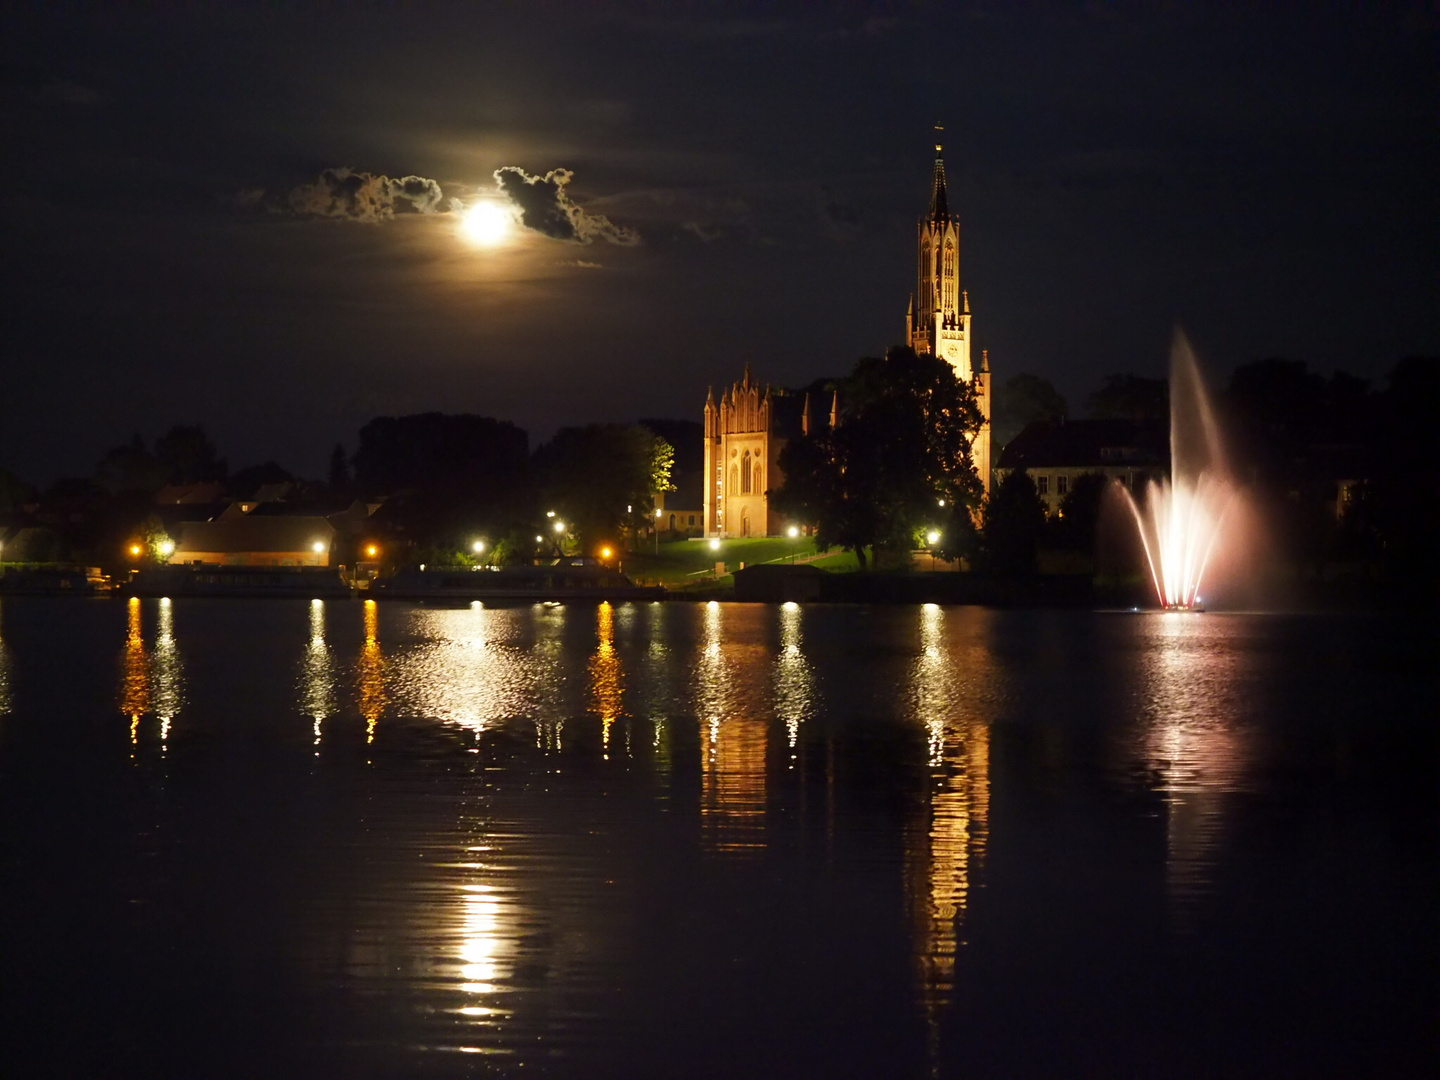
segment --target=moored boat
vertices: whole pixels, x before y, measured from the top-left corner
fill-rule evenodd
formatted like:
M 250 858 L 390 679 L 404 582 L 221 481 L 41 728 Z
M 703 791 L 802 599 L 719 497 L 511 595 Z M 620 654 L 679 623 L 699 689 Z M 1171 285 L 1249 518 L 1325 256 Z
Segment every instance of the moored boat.
M 106 595 L 115 587 L 110 578 L 97 567 L 69 566 L 58 565 L 10 567 L 0 574 L 0 594 L 13 595 L 84 596 Z

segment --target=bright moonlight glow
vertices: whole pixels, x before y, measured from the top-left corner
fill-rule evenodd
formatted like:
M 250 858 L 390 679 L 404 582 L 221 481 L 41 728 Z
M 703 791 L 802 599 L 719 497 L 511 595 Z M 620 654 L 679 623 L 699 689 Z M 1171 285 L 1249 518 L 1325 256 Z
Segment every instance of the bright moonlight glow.
M 513 230 L 514 221 L 508 210 L 500 203 L 488 200 L 478 202 L 464 211 L 461 220 L 461 234 L 471 242 L 481 247 L 493 247 L 507 242 Z

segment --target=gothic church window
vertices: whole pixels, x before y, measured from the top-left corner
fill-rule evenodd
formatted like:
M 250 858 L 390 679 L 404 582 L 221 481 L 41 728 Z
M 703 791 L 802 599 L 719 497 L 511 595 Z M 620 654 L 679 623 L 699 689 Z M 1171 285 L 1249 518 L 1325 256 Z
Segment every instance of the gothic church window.
M 739 494 L 739 489 L 738 470 L 736 466 L 732 464 L 729 471 L 729 489 L 731 493 Z
M 747 450 L 742 457 L 741 466 L 741 492 L 749 495 L 752 491 L 752 459 L 749 451 Z

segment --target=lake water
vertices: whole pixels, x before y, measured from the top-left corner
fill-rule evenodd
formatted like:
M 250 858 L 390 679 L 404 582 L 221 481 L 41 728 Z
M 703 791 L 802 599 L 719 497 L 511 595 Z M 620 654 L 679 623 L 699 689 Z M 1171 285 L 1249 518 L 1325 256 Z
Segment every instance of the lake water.
M 9 1077 L 643 1077 L 1436 1076 L 1440 819 L 1435 636 L 1419 624 L 1377 617 L 995 611 L 973 608 L 689 604 L 443 608 L 351 601 L 0 600 L 0 1074 Z

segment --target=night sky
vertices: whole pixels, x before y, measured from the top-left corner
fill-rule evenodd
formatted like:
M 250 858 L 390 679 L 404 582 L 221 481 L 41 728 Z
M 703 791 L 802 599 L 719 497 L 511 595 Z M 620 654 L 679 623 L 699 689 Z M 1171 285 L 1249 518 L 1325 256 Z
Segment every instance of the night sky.
M 1235 364 L 1275 354 L 1378 378 L 1402 355 L 1440 353 L 1437 18 L 1428 14 L 1340 15 L 1130 6 L 890 5 L 597 5 L 532 3 L 510 6 L 407 6 L 400 15 L 357 8 L 149 12 L 7 7 L 0 36 L 5 299 L 0 362 L 0 465 L 36 483 L 89 472 L 107 447 L 181 423 L 203 423 L 233 468 L 270 458 L 309 476 L 372 415 L 467 410 L 516 421 L 538 442 L 566 423 L 699 414 L 707 386 L 737 379 L 748 361 L 759 379 L 793 386 L 836 373 L 900 340 L 914 273 L 915 222 L 929 200 L 934 124 L 943 122 L 951 201 L 963 228 L 962 279 L 998 382 L 1024 370 L 1053 379 L 1076 407 L 1107 372 L 1163 373 L 1173 326 L 1183 324 L 1217 381 Z M 502 247 L 475 247 L 458 234 L 462 210 L 491 198 L 527 223 Z

